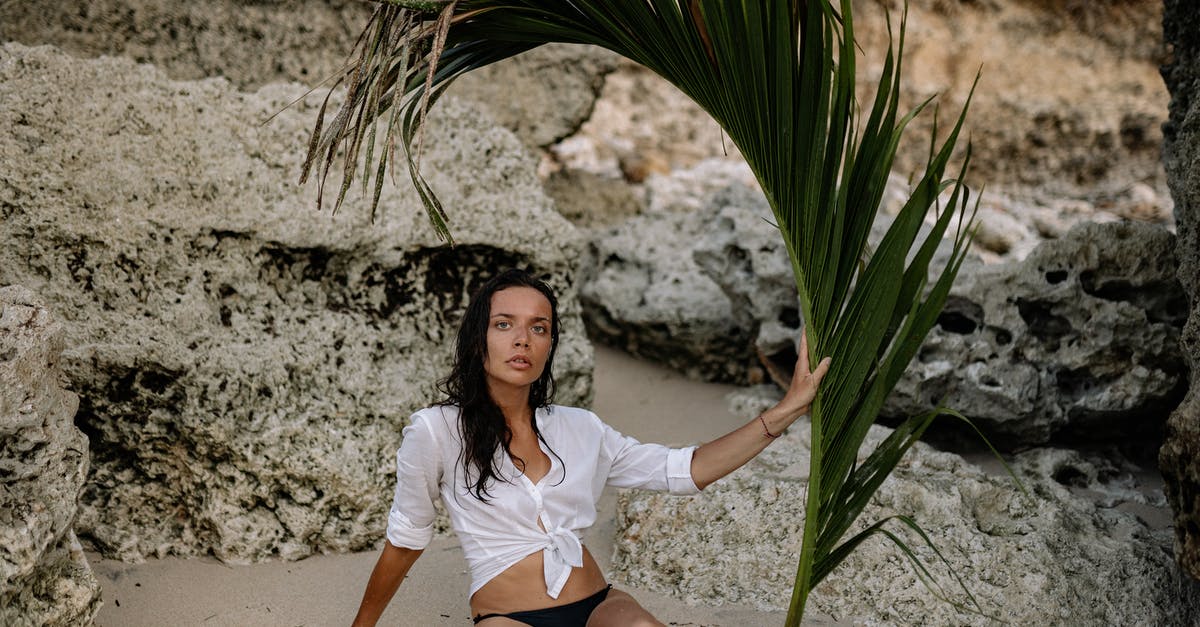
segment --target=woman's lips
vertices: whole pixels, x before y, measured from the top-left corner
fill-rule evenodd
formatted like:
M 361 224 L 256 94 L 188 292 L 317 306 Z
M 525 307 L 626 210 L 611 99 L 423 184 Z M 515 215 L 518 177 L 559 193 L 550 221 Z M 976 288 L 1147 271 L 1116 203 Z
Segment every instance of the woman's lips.
M 526 370 L 532 367 L 532 364 L 524 357 L 514 357 L 505 362 L 515 369 L 522 370 Z

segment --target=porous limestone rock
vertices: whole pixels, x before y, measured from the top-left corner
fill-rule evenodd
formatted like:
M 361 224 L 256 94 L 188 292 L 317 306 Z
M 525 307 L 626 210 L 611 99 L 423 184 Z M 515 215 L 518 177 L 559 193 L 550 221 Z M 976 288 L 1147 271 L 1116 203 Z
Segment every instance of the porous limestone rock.
M 719 158 L 709 158 L 701 161 L 692 166 L 673 170 L 669 173 L 649 176 L 644 183 L 646 211 L 654 213 L 699 211 L 707 206 L 712 195 L 730 186 L 739 184 L 756 190 L 760 189 L 752 171 L 746 162 Z M 757 192 L 761 199 L 762 192 Z
M 1060 467 L 1052 463 L 1014 464 L 1028 493 L 1026 497 L 1007 475 L 991 476 L 958 456 L 917 443 L 882 486 L 850 533 L 888 516 L 905 515 L 915 518 L 978 602 L 978 614 L 960 612 L 927 589 L 901 551 L 882 536 L 871 537 L 817 585 L 807 607 L 851 624 L 991 625 L 994 617 L 1018 625 L 1073 624 L 1190 626 L 1200 620 L 1200 586 L 1186 577 L 1169 557 L 1170 530 L 1150 528 L 1132 514 L 1082 498 L 1044 472 Z M 617 580 L 677 596 L 693 603 L 747 602 L 770 610 L 788 606 L 800 549 L 809 463 L 810 430 L 804 419 L 753 461 L 694 497 L 684 498 L 635 491 L 623 492 L 618 498 L 618 536 L 613 565 Z M 888 524 L 928 566 L 942 594 L 964 606 L 972 605 L 948 569 L 921 539 L 896 520 Z M 751 415 L 773 401 L 755 393 L 738 395 L 739 413 Z M 873 425 L 867 439 L 871 447 L 887 436 L 888 429 Z
M 60 361 L 63 348 L 63 326 L 37 296 L 21 286 L 0 287 L 0 510 L 0 624 L 13 627 L 89 625 L 100 609 L 100 588 L 72 529 L 88 468 L 88 440 L 73 422 L 79 398 L 64 387 Z
M 646 212 L 612 228 L 592 230 L 588 258 L 582 291 L 589 328 L 597 338 L 643 356 L 657 359 L 693 376 L 715 380 L 757 383 L 765 379 L 761 359 L 768 359 L 784 370 L 795 364 L 795 346 L 802 323 L 791 264 L 771 210 L 745 165 L 710 159 L 693 167 L 646 180 Z M 892 220 L 881 212 L 871 233 L 872 242 L 880 241 Z M 887 206 L 906 184 L 895 177 L 889 184 Z M 948 241 L 935 259 L 935 266 L 944 262 Z
M 792 268 L 783 239 L 773 222 L 774 218 L 760 190 L 735 183 L 712 195 L 704 210 L 695 213 L 696 220 L 706 228 L 695 242 L 692 256 L 701 273 L 717 284 L 731 304 L 733 322 L 753 338 L 752 353 L 740 357 L 739 361 L 777 359 L 783 368 L 792 368 L 796 358 L 796 342 L 803 322 Z M 747 378 L 751 383 L 763 380 L 764 376 L 751 369 Z
M 938 322 L 882 411 L 883 416 L 905 416 L 923 412 L 940 402 L 963 412 L 1005 445 L 1046 443 L 1056 435 L 1074 441 L 1158 437 L 1165 413 L 1179 401 L 1185 380 L 1177 343 L 1185 299 L 1174 277 L 1173 235 L 1166 229 L 1145 223 L 1079 223 L 1057 241 L 1044 242 L 1021 261 L 985 266 L 972 256 L 963 267 Z M 729 186 L 696 198 L 680 193 L 649 201 L 647 212 L 592 238 L 591 255 L 598 269 L 582 287 L 589 326 L 599 338 L 704 378 L 753 382 L 764 379 L 758 365 L 764 360 L 777 382 L 788 382 L 802 322 L 790 262 L 762 192 L 737 182 L 730 169 L 723 181 Z M 885 211 L 878 216 L 869 241 L 879 242 L 893 220 Z M 952 246 L 947 238 L 930 264 L 935 273 L 943 267 Z M 888 190 L 902 196 L 905 185 L 893 178 Z M 648 189 L 675 189 L 674 185 L 648 184 Z
M 728 156 L 740 160 L 736 147 L 725 137 L 719 125 L 695 103 L 671 84 L 648 69 L 627 59 L 621 59 L 614 71 L 606 76 L 591 114 L 572 137 L 551 148 L 558 160 L 568 167 L 608 175 L 619 175 L 638 183 L 653 175 L 663 175 L 678 169 L 688 169 L 706 159 Z
M 181 3 L 162 0 L 100 0 L 83 3 L 36 3 L 8 2 L 0 5 L 0 41 L 16 41 L 27 45 L 50 44 L 83 58 L 111 55 L 154 64 L 177 80 L 223 76 L 241 88 L 253 90 L 273 82 L 293 81 L 316 87 L 341 68 L 372 11 L 372 3 L 341 0 L 219 0 L 201 3 Z M 449 89 L 448 94 L 482 104 L 495 120 L 516 133 L 528 147 L 547 146 L 574 132 L 590 114 L 605 75 L 616 67 L 615 55 L 591 46 L 557 44 L 544 46 L 471 73 Z
M 694 242 L 693 258 L 701 271 L 719 286 L 731 302 L 735 322 L 754 336 L 753 353 L 760 363 L 772 367 L 771 376 L 782 385 L 790 380 L 790 371 L 796 361 L 796 346 L 803 322 L 793 272 L 783 239 L 774 223 L 774 217 L 763 195 L 757 188 L 735 183 L 708 197 L 704 209 L 696 214 L 695 219 L 704 225 L 704 234 Z M 893 220 L 886 211 L 907 201 L 907 185 L 896 177 L 891 177 L 885 190 L 882 212 L 877 217 L 868 238 L 871 247 L 882 240 Z M 942 267 L 949 255 L 951 242 L 947 239 L 937 250 L 933 262 L 935 268 Z M 923 226 L 917 237 L 926 238 L 930 227 Z M 752 373 L 751 382 L 760 379 Z
M 594 104 L 603 85 L 605 76 L 617 67 L 618 55 L 598 47 L 572 44 L 548 44 L 462 76 L 447 90 L 447 94 L 477 103 L 484 108 L 496 122 L 513 131 L 527 147 L 535 149 L 551 145 L 574 133 L 592 115 Z
M 120 56 L 159 67 L 174 79 L 193 80 L 221 75 L 242 88 L 254 89 L 271 82 L 294 81 L 314 85 L 332 75 L 343 63 L 373 8 L 369 3 L 341 0 L 252 0 L 245 2 L 223 0 L 201 3 L 180 3 L 167 0 L 96 0 L 83 3 L 6 3 L 0 7 L 0 40 L 32 45 L 53 45 L 78 57 Z
M 1043 203 L 1058 203 L 1066 196 L 1088 204 L 1093 211 L 1163 222 L 1172 220 L 1159 157 L 1167 97 L 1158 73 L 1161 4 L 1154 0 L 1111 2 L 981 2 L 961 0 L 915 0 L 910 3 L 855 1 L 856 40 L 864 51 L 859 61 L 858 98 L 866 106 L 870 103 L 881 72 L 889 28 L 884 11 L 890 12 L 892 30 L 895 34 L 903 8 L 908 7 L 908 26 L 900 106 L 905 112 L 933 95 L 940 108 L 939 128 L 945 129 L 971 92 L 977 69 L 981 70 L 960 148 L 972 140 L 974 172 L 985 172 L 989 191 L 1038 196 Z M 709 116 L 670 84 L 639 65 L 623 62 L 606 80 L 593 114 L 577 133 L 552 149 L 565 166 L 628 179 L 688 167 L 708 158 L 739 158 L 737 149 Z M 927 157 L 934 116 L 932 106 L 914 120 L 900 145 L 896 168 L 905 178 L 919 172 Z
M 1166 482 L 1165 491 L 1175 513 L 1175 554 L 1182 565 L 1194 578 L 1200 578 L 1200 5 L 1184 0 L 1166 0 L 1164 18 L 1165 39 L 1172 53 L 1171 61 L 1163 67 L 1163 76 L 1171 92 L 1170 119 L 1164 127 L 1165 142 L 1163 155 L 1174 202 L 1177 233 L 1178 278 L 1191 304 L 1180 340 L 1184 360 L 1190 373 L 1187 395 L 1168 420 L 1166 437 L 1160 453 L 1160 468 Z
M 1138 223 L 1078 224 L 1062 240 L 1045 242 L 1021 262 L 963 269 L 937 322 L 881 412 L 885 415 L 904 416 L 922 412 L 939 403 L 964 413 L 988 433 L 1010 443 L 1043 444 L 1056 436 L 1069 440 L 1151 439 L 1161 433 L 1163 417 L 1180 399 L 1186 380 L 1177 341 L 1184 314 L 1184 296 L 1175 277 L 1174 235 L 1159 226 Z
M 315 186 L 294 183 L 317 104 L 300 104 L 263 123 L 304 91 L 298 85 L 272 85 L 252 94 L 236 91 L 223 79 L 177 83 L 155 68 L 112 57 L 82 62 L 49 47 L 0 47 L 0 260 L 0 284 L 18 282 L 36 290 L 64 319 L 64 371 L 81 400 L 78 424 L 91 437 L 93 473 L 83 498 L 76 532 L 108 557 L 207 553 L 232 562 L 371 548 L 382 535 L 401 431 L 410 412 L 439 398 L 434 383 L 448 372 L 453 336 L 470 290 L 501 267 L 529 266 L 559 290 L 564 331 L 556 366 L 560 402 L 581 403 L 590 395 L 591 349 L 583 331 L 574 284 L 581 242 L 574 228 L 556 213 L 535 175 L 536 163 L 513 134 L 493 123 L 477 108 L 451 98 L 439 104 L 426 137 L 422 169 L 444 202 L 457 246 L 439 242 L 403 173 L 386 186 L 373 225 L 357 184 L 337 216 L 315 210 Z M 326 202 L 340 183 L 331 175 Z
M 1134 219 L 1169 224 L 1172 220 L 1159 157 L 1166 96 L 1157 73 L 1158 3 L 1150 0 L 1110 3 L 1049 2 L 1034 3 L 922 0 L 908 3 L 908 47 L 901 96 L 905 110 L 937 94 L 943 129 L 970 92 L 977 64 L 984 67 L 967 121 L 973 156 L 972 184 L 986 182 L 976 249 L 987 262 L 1022 259 L 1040 239 L 1060 236 L 1070 224 L 1081 220 Z M 709 160 L 744 164 L 736 149 L 711 118 L 673 86 L 643 67 L 624 60 L 606 79 L 594 112 L 577 133 L 551 148 L 563 167 L 630 182 L 683 181 L 679 174 Z M 855 4 L 857 37 L 864 50 L 859 77 L 859 97 L 866 103 L 878 79 L 887 33 L 884 9 L 890 10 L 895 27 L 903 3 L 861 2 Z M 928 154 L 928 138 L 934 118 L 932 107 L 912 123 L 901 143 L 895 170 L 903 179 L 919 174 Z
M 1006 444 L 1043 444 L 1057 434 L 1069 440 L 1151 439 L 1161 432 L 1162 413 L 1179 401 L 1183 372 L 1176 340 L 1182 320 L 1183 296 L 1173 276 L 1172 234 L 1161 227 L 1137 223 L 1080 224 L 1060 241 L 1045 242 L 1023 261 L 988 267 L 973 261 L 964 265 L 942 315 L 881 413 L 892 417 L 925 412 L 938 402 L 962 411 Z M 735 322 L 753 334 L 756 353 L 780 368 L 775 380 L 786 382 L 795 359 L 794 344 L 801 324 L 790 265 L 762 195 L 734 187 L 711 197 L 708 209 L 695 217 L 707 230 L 696 242 L 694 261 L 729 297 Z M 872 232 L 872 241 L 879 241 L 891 221 L 881 216 Z M 947 240 L 932 263 L 935 270 L 943 265 L 950 248 Z
M 744 378 L 749 361 L 750 330 L 736 324 L 729 300 L 715 282 L 701 272 L 692 259 L 691 249 L 696 239 L 703 236 L 706 226 L 691 213 L 650 212 L 634 217 L 592 236 L 583 265 L 580 295 L 588 328 L 594 338 L 639 356 L 660 361 L 693 378 L 717 381 L 736 381 Z
M 623 180 L 608 177 L 581 170 L 562 169 L 549 175 L 544 181 L 545 192 L 554 199 L 556 210 L 578 227 L 593 229 L 612 226 L 642 212 L 644 202 L 631 186 Z
M 1117 445 L 1091 450 L 1082 450 L 1042 447 L 1027 449 L 1015 455 L 1018 466 L 1026 473 L 1068 488 L 1074 495 L 1091 500 L 1099 507 L 1123 509 L 1137 515 L 1153 530 L 1165 529 L 1170 526 L 1166 500 L 1162 490 L 1161 479 L 1152 471 L 1148 471 L 1121 453 Z M 995 458 L 987 458 L 987 462 L 996 465 Z
M 989 190 L 1010 186 L 1035 186 L 1044 192 L 1102 201 L 1106 210 L 1122 215 L 1137 205 L 1125 192 L 1132 184 L 1148 182 L 1160 190 L 1164 180 L 1159 155 L 1162 138 L 1160 126 L 1165 117 L 1166 94 L 1157 73 L 1161 4 L 1153 0 L 1083 3 L 1058 0 L 1037 3 L 924 0 L 910 8 L 904 65 L 906 77 L 901 87 L 904 105 L 912 106 L 936 93 L 941 110 L 940 126 L 946 125 L 969 95 L 978 71 L 979 78 L 967 119 L 975 172 L 986 172 Z M 884 3 L 863 3 L 856 17 L 866 58 L 881 59 L 887 32 L 881 15 Z M 895 165 L 906 173 L 923 165 L 927 147 L 918 140 L 903 147 Z M 912 137 L 927 137 L 934 116 L 922 115 L 913 121 Z M 865 82 L 873 86 L 877 75 L 864 73 Z M 899 13 L 899 3 L 891 3 L 894 16 Z

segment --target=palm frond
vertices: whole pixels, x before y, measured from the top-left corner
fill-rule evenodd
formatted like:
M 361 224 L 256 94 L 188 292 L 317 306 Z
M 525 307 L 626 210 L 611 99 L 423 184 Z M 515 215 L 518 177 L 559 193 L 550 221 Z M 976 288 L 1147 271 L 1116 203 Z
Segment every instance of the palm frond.
M 348 95 L 330 124 L 323 124 L 323 103 L 301 178 L 318 166 L 322 184 L 341 150 L 343 178 L 339 206 L 363 152 L 374 179 L 373 213 L 387 164 L 394 164 L 396 136 L 407 152 L 409 174 L 435 229 L 450 242 L 450 217 L 418 170 L 423 127 L 429 109 L 457 76 L 546 43 L 584 43 L 607 48 L 649 68 L 680 89 L 715 119 L 745 158 L 763 190 L 789 254 L 808 333 L 811 364 L 832 355 L 832 365 L 811 410 L 812 444 L 804 535 L 787 625 L 798 625 L 811 589 L 867 536 L 843 539 L 876 490 L 937 414 L 953 413 L 942 409 L 907 420 L 858 465 L 859 450 L 884 401 L 936 321 L 972 241 L 974 214 L 965 180 L 971 153 L 969 143 L 955 176 L 946 175 L 965 121 L 966 105 L 940 145 L 932 137 L 925 170 L 883 239 L 872 249 L 867 245 L 898 147 L 910 121 L 928 107 L 929 101 L 900 114 L 901 71 L 907 15 L 900 22 L 897 44 L 889 47 L 869 110 L 864 117 L 856 100 L 856 45 L 851 0 L 458 0 L 435 3 L 425 12 L 381 2 L 357 47 L 357 62 L 343 73 Z M 951 233 L 949 262 L 932 269 L 934 253 Z M 386 120 L 385 150 L 375 153 L 375 121 Z M 917 556 L 879 523 L 868 530 L 892 538 L 912 560 Z M 929 541 L 913 520 L 897 518 Z M 917 560 L 920 576 L 928 574 Z

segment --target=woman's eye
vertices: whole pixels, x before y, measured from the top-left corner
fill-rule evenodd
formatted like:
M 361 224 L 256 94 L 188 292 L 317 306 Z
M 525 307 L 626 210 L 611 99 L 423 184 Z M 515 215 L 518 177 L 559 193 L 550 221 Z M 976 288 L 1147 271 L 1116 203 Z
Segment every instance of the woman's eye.
M 495 326 L 499 329 L 506 330 L 511 326 L 509 322 L 505 321 L 498 321 Z
M 541 325 L 536 325 L 533 327 L 533 331 L 538 334 L 543 334 L 547 332 L 546 327 Z

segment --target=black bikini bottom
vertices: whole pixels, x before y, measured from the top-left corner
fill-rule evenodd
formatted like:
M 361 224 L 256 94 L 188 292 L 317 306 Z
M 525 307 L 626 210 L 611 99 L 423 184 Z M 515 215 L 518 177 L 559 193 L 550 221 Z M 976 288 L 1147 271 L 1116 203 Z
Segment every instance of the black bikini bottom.
M 584 599 L 564 605 L 535 610 L 514 612 L 505 614 L 493 613 L 474 617 L 474 623 L 478 623 L 488 618 L 501 617 L 509 618 L 524 623 L 533 627 L 585 627 L 588 619 L 591 614 L 600 603 L 604 601 L 611 587 L 611 583 L 604 589 Z

